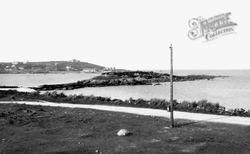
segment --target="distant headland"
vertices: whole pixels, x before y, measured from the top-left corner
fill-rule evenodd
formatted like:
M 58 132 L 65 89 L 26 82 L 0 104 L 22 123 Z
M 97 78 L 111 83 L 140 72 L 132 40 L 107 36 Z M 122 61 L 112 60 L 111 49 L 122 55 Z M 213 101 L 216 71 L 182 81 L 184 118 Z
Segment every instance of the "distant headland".
M 64 73 L 69 73 L 67 72 L 74 73 L 80 73 L 78 72 L 88 73 L 103 72 L 108 71 L 115 70 L 115 67 L 110 67 L 110 68 L 90 63 L 86 62 L 82 62 L 78 60 L 74 59 L 73 60 L 65 61 L 52 61 L 32 62 L 20 62 L 16 61 L 12 62 L 0 62 L 0 74 L 15 74 L 19 73 L 21 74 L 26 73 L 37 74 L 42 73 L 40 74 L 53 73 L 59 73 L 57 72 Z

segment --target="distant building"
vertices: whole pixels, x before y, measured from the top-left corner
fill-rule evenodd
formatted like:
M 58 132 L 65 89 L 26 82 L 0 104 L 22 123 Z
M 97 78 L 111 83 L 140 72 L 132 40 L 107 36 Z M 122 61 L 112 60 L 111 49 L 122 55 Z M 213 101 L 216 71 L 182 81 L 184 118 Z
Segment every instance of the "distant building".
M 13 65 L 17 65 L 18 63 L 18 61 L 16 61 L 12 62 Z
M 97 70 L 93 68 L 84 68 L 82 72 L 85 73 L 93 73 L 97 72 Z
M 80 60 L 74 59 L 73 58 L 72 62 L 80 62 Z
M 108 72 L 115 71 L 117 69 L 114 67 L 107 67 L 103 69 L 102 72 Z

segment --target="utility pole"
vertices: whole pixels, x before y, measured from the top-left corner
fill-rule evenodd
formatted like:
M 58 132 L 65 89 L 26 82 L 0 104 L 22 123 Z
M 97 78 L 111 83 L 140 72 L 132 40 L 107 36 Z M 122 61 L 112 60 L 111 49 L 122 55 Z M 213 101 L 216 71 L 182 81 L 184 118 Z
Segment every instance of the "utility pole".
M 173 110 L 173 50 L 172 43 L 170 47 L 169 46 L 170 50 L 170 64 L 171 62 L 170 67 L 171 65 L 170 74 L 170 114 L 171 126 L 173 129 L 174 125 Z

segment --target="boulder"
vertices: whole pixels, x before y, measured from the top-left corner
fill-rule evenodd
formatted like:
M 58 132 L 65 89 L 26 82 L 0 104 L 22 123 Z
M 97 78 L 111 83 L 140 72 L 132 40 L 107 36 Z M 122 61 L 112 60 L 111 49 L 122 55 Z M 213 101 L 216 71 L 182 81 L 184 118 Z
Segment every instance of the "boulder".
M 120 136 L 127 136 L 131 134 L 128 130 L 124 129 L 122 129 L 118 131 L 117 135 Z

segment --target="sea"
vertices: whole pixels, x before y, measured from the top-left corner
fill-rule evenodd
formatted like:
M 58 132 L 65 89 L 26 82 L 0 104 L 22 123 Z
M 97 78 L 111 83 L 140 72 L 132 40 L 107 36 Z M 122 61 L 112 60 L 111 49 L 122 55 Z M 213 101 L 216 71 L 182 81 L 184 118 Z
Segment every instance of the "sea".
M 178 101 L 197 101 L 206 99 L 210 102 L 214 103 L 218 103 L 223 106 L 230 109 L 239 108 L 243 108 L 250 111 L 250 70 L 174 70 L 174 75 L 202 75 L 200 74 L 209 75 L 219 75 L 224 77 L 211 80 L 190 81 L 184 82 L 174 82 L 174 98 Z M 107 97 L 125 100 L 131 98 L 136 99 L 141 98 L 147 100 L 155 98 L 170 100 L 170 86 L 169 81 L 156 86 L 150 85 L 122 86 L 96 87 L 84 88 L 72 90 L 58 90 L 58 92 L 62 92 L 67 95 L 80 94 L 86 95 L 86 96 L 90 95 Z M 100 75 L 101 73 L 73 73 L 69 74 L 0 74 L 0 85 L 29 87 L 45 84 L 69 83 L 91 78 Z M 169 73 L 169 70 L 151 70 L 153 71 L 163 73 Z

